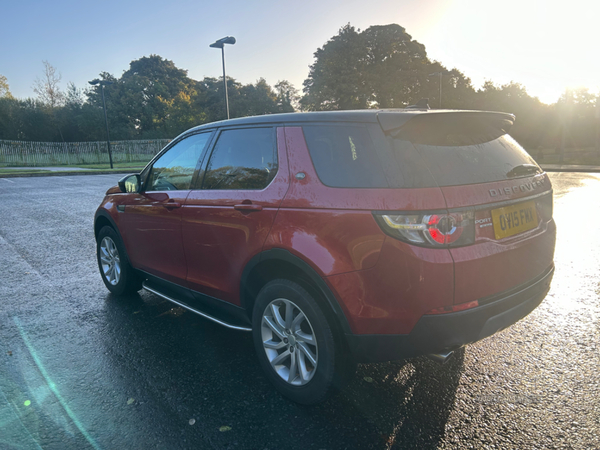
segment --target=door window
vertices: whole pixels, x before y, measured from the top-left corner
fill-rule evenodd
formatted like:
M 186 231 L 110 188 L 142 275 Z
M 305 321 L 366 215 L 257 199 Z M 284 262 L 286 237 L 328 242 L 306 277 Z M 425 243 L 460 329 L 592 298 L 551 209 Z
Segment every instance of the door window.
M 203 189 L 217 189 L 260 190 L 265 188 L 275 176 L 278 167 L 274 133 L 274 128 L 249 128 L 245 129 L 226 130 L 221 133 L 209 160 L 203 184 Z
M 193 175 L 198 162 L 212 134 L 209 132 L 193 135 L 184 139 L 173 146 L 154 163 L 148 179 L 148 183 L 146 191 L 156 191 L 189 190 Z

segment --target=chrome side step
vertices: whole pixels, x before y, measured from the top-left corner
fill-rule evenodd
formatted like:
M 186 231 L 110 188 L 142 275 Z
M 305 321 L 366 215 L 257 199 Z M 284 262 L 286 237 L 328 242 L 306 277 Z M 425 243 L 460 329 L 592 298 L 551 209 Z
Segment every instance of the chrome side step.
M 143 288 L 148 291 L 160 297 L 181 307 L 199 315 L 205 318 L 223 326 L 227 328 L 242 331 L 252 331 L 251 328 L 239 326 L 227 323 L 221 320 L 211 316 L 196 309 L 190 307 L 146 285 L 146 282 L 143 283 Z

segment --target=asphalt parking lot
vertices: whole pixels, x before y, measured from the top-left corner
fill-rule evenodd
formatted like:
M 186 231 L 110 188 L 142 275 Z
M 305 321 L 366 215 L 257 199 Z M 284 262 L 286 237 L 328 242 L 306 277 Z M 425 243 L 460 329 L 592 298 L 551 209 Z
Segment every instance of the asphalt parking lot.
M 146 292 L 123 299 L 110 296 L 98 274 L 92 225 L 93 215 L 107 188 L 115 184 L 120 175 L 13 178 L 0 179 L 0 449 L 244 449 L 521 448 L 600 448 L 600 240 L 595 235 L 600 218 L 600 176 L 591 174 L 554 173 L 555 202 L 554 213 L 558 228 L 555 275 L 550 294 L 538 309 L 513 327 L 462 350 L 443 367 L 424 358 L 374 365 L 361 365 L 347 389 L 315 407 L 301 407 L 280 397 L 262 375 L 249 334 L 224 329 Z

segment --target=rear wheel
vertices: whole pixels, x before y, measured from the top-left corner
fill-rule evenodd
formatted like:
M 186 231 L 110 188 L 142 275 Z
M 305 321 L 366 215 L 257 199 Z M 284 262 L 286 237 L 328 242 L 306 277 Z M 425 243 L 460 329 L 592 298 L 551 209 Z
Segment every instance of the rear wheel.
M 140 290 L 142 286 L 142 280 L 129 263 L 122 241 L 118 235 L 112 227 L 104 226 L 100 231 L 97 237 L 97 257 L 100 273 L 103 281 L 109 291 L 116 295 L 121 295 L 135 292 Z
M 270 282 L 262 288 L 257 297 L 253 313 L 253 339 L 260 363 L 266 375 L 275 387 L 285 396 L 296 402 L 303 404 L 314 404 L 323 400 L 331 391 L 337 378 L 335 372 L 341 370 L 339 347 L 336 343 L 333 329 L 316 300 L 301 286 L 288 280 L 280 279 Z

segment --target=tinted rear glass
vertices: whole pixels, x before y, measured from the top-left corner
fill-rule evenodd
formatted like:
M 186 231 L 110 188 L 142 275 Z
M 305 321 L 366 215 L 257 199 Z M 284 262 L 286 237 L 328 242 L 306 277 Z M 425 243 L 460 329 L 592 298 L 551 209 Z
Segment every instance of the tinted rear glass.
M 243 129 L 224 130 L 220 135 L 208 163 L 203 184 L 203 189 L 245 189 L 260 190 L 265 188 L 274 177 L 278 169 L 277 156 L 273 128 L 247 128 Z
M 304 126 L 303 129 L 307 145 L 318 176 L 322 183 L 330 187 L 353 188 L 385 188 L 389 187 L 369 133 L 366 127 L 359 124 L 344 126 Z
M 411 172 L 416 179 L 430 179 L 440 186 L 447 186 L 482 183 L 505 180 L 511 178 L 509 172 L 517 166 L 525 164 L 536 165 L 535 161 L 513 138 L 506 134 L 487 142 L 470 145 L 430 145 L 414 143 L 400 139 L 391 139 L 393 152 L 399 166 L 409 165 L 412 167 L 403 167 L 401 172 Z M 423 160 L 417 165 L 414 157 L 415 149 Z M 430 174 L 422 174 L 425 169 Z M 413 187 L 426 187 L 422 185 Z

